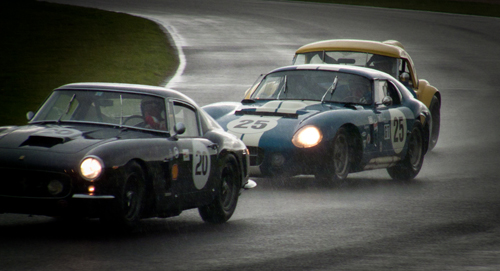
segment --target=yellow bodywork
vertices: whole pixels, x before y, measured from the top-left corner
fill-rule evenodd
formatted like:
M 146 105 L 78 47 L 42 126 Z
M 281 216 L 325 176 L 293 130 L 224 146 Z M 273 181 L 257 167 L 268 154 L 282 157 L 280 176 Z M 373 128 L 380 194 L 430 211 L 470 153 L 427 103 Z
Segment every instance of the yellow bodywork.
M 408 53 L 404 49 L 403 45 L 399 42 L 394 40 L 389 40 L 382 42 L 365 40 L 343 39 L 336 39 L 334 40 L 327 40 L 310 43 L 299 48 L 296 52 L 296 54 L 313 52 L 336 51 L 363 52 L 396 58 L 405 59 L 408 63 L 409 71 L 411 79 L 414 83 L 412 87 L 416 94 L 418 99 L 424 103 L 429 108 L 434 95 L 440 100 L 441 98 L 436 88 L 430 85 L 428 81 L 424 80 L 419 80 L 416 73 L 413 62 Z M 250 92 L 246 94 L 252 94 Z

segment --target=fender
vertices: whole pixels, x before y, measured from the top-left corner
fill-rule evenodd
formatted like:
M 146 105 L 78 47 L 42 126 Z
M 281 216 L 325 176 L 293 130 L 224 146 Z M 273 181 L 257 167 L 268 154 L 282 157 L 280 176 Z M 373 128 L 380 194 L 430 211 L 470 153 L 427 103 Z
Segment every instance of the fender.
M 435 94 L 439 92 L 436 88 L 431 85 L 430 85 L 428 81 L 420 78 L 418 88 L 416 91 L 418 99 L 424 103 L 427 107 L 428 108 L 430 108 L 431 101 L 433 96 L 437 95 L 438 99 L 441 100 L 439 94 Z
M 149 162 L 161 161 L 170 157 L 165 157 L 165 153 L 169 153 L 163 149 L 168 149 L 169 145 L 168 143 L 169 139 L 167 138 L 145 138 L 142 140 L 119 140 L 105 144 L 105 145 L 98 146 L 87 153 L 87 155 L 94 155 L 99 157 L 103 160 L 107 167 L 122 167 L 131 160 L 138 158 L 138 157 L 147 158 Z M 156 146 L 155 148 L 151 148 L 150 146 Z
M 216 120 L 228 114 L 233 112 L 242 105 L 238 102 L 217 102 L 219 103 L 215 103 L 207 105 L 202 107 L 202 109 L 214 119 Z

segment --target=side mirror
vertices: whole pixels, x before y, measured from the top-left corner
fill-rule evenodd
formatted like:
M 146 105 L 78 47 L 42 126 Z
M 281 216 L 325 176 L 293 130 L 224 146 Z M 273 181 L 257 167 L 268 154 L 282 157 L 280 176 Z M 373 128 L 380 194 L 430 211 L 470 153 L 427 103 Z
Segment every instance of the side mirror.
M 176 124 L 174 127 L 174 129 L 175 135 L 174 133 L 173 137 L 177 137 L 177 136 L 182 134 L 184 133 L 186 129 L 184 124 L 181 122 L 177 123 Z
M 34 116 L 35 115 L 34 112 L 30 111 L 26 113 L 26 117 L 28 121 L 32 121 L 31 120 Z
M 382 104 L 386 106 L 392 106 L 393 104 L 393 99 L 389 96 L 385 96 L 382 100 Z
M 399 79 L 400 82 L 407 87 L 413 88 L 414 86 L 413 82 L 409 73 L 408 72 L 404 72 L 400 74 Z
M 408 72 L 404 72 L 400 74 L 399 79 L 402 83 L 409 83 L 410 79 L 410 74 Z

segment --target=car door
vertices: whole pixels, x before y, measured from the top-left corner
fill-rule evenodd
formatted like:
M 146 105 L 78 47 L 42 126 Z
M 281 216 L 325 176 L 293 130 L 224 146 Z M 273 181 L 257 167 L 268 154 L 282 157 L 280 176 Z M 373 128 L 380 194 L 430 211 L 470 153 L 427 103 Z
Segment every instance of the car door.
M 173 157 L 172 165 L 176 170 L 176 178 L 172 180 L 172 191 L 177 195 L 181 197 L 183 204 L 188 205 L 196 203 L 198 195 L 209 190 L 211 184 L 209 182 L 215 168 L 215 161 L 217 152 L 214 143 L 209 140 L 202 137 L 200 121 L 196 107 L 182 101 L 171 101 L 169 104 L 169 123 L 171 123 L 170 129 L 172 136 L 176 134 L 174 128 L 177 123 L 183 123 L 186 128 L 184 134 L 176 135 L 177 139 L 176 146 L 173 150 Z
M 389 80 L 377 80 L 375 83 L 375 98 L 377 106 L 375 111 L 377 116 L 378 130 L 378 149 L 380 156 L 389 156 L 402 158 L 403 152 L 407 139 L 409 127 L 409 123 L 413 123 L 413 115 L 410 109 L 402 105 L 402 95 L 394 83 Z

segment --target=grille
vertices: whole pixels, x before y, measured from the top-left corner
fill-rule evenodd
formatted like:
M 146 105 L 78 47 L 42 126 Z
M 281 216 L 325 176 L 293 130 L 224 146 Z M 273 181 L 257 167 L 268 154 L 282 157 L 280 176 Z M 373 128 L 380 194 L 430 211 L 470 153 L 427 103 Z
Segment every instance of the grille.
M 50 172 L 18 170 L 0 169 L 5 177 L 0 180 L 0 195 L 5 196 L 32 198 L 62 198 L 68 195 L 71 190 L 71 184 L 70 177 L 64 174 Z M 62 191 L 56 195 L 52 195 L 49 191 L 48 187 L 49 183 L 54 180 L 59 181 L 62 185 Z
M 250 166 L 258 166 L 263 163 L 262 162 L 264 157 L 264 151 L 262 148 L 256 147 L 248 147 L 248 148 L 250 155 Z

